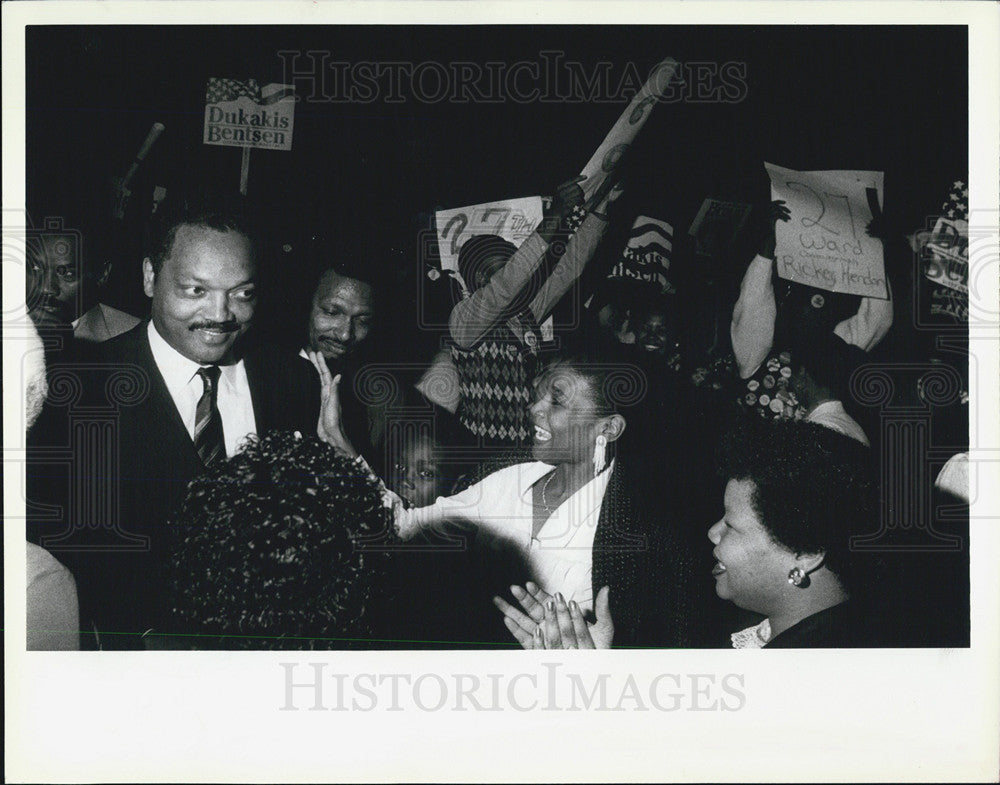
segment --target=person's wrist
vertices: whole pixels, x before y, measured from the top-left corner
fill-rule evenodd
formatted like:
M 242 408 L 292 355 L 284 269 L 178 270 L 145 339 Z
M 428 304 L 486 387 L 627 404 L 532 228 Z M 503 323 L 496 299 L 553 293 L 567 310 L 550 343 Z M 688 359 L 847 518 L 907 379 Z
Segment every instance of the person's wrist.
M 342 432 L 338 434 L 336 447 L 345 456 L 352 459 L 358 458 L 361 456 Z

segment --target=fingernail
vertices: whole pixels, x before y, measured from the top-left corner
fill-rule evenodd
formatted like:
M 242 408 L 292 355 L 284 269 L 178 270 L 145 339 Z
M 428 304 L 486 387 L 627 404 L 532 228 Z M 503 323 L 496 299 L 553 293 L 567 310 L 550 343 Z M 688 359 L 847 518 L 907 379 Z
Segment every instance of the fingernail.
M 519 586 L 514 585 L 510 587 L 511 594 L 516 597 L 520 597 L 525 594 L 524 590 Z
M 549 611 L 554 611 L 555 609 L 555 601 L 550 599 L 547 603 L 546 606 Z
M 565 605 L 565 601 L 561 593 L 557 592 L 555 596 L 555 598 L 556 602 L 560 605 Z
M 570 602 L 570 608 L 575 611 L 579 610 L 579 608 L 575 600 Z

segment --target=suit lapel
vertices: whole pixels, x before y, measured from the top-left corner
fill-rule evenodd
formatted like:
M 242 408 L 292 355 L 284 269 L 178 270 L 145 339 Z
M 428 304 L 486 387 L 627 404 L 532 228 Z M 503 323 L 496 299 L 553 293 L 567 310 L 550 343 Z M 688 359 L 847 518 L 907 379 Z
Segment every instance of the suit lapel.
M 273 426 L 270 416 L 272 407 L 268 406 L 266 400 L 268 388 L 266 386 L 267 381 L 266 374 L 260 354 L 256 352 L 247 352 L 243 359 L 249 387 L 257 435 L 264 436 Z
M 178 449 L 202 465 L 196 449 L 153 356 L 148 337 L 145 321 L 136 329 L 139 333 L 136 348 L 136 362 L 147 371 L 150 382 L 150 392 L 145 410 L 140 416 L 148 417 L 148 431 L 158 432 L 163 442 L 176 445 Z M 147 449 L 157 449 L 157 445 L 147 445 Z

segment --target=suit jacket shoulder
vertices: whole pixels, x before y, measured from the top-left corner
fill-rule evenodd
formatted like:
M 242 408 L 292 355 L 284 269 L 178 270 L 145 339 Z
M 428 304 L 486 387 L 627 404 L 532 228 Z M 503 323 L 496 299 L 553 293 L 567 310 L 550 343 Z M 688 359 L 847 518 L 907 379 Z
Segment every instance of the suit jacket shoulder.
M 258 343 L 249 347 L 244 354 L 244 360 L 253 400 L 258 433 L 263 434 L 271 430 L 297 430 L 304 434 L 315 434 L 320 406 L 320 388 L 317 373 L 310 363 L 299 356 L 297 350 L 277 343 Z
M 155 458 L 148 453 L 157 452 L 186 467 L 191 476 L 202 468 L 194 446 L 152 354 L 147 333 L 148 321 L 144 321 L 131 330 L 99 345 L 92 353 L 97 365 L 94 381 L 98 384 L 103 383 L 103 390 L 93 390 L 94 394 L 104 396 L 118 411 L 119 438 L 123 456 L 146 462 Z

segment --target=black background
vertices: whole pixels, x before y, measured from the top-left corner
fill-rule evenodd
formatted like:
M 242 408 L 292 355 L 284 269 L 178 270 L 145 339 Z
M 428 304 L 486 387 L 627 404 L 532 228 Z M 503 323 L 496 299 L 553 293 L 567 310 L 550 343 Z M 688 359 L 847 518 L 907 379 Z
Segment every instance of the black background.
M 965 27 L 729 26 L 229 26 L 28 27 L 27 32 L 27 186 L 29 215 L 68 214 L 81 205 L 103 206 L 109 178 L 124 173 L 153 121 L 167 126 L 133 185 L 137 194 L 163 184 L 171 196 L 190 190 L 238 191 L 241 150 L 202 144 L 206 79 L 212 77 L 287 82 L 280 50 L 307 52 L 329 52 L 329 62 L 542 62 L 542 51 L 559 51 L 590 73 L 598 61 L 611 61 L 611 84 L 621 79 L 630 61 L 644 77 L 666 55 L 685 63 L 746 63 L 747 91 L 739 103 L 685 101 L 658 106 L 630 152 L 624 212 L 660 215 L 684 231 L 704 197 L 766 200 L 768 186 L 762 160 L 795 169 L 876 169 L 885 171 L 885 211 L 892 223 L 913 232 L 938 210 L 952 181 L 965 178 L 968 165 L 967 33 Z M 579 172 L 632 96 L 631 91 L 610 102 L 424 102 L 404 87 L 403 102 L 300 101 L 295 110 L 293 151 L 252 151 L 248 198 L 270 243 L 272 268 L 293 275 L 302 261 L 277 250 L 314 232 L 345 238 L 368 262 L 394 268 L 411 287 L 421 272 L 419 232 L 434 209 L 553 191 L 555 185 Z M 120 271 L 136 284 L 141 250 L 135 242 L 121 250 Z M 280 313 L 285 301 L 275 297 L 270 311 Z

